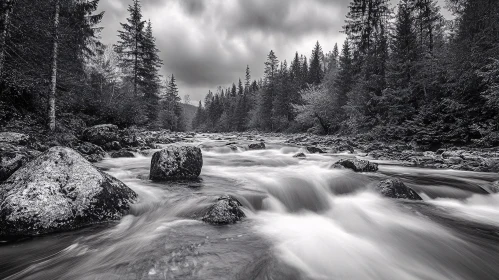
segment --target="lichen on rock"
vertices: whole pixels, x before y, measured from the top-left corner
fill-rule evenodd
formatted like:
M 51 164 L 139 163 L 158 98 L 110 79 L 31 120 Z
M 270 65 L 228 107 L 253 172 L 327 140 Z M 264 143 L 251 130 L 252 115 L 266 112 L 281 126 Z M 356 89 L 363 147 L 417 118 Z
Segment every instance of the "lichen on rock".
M 423 200 L 411 187 L 406 186 L 400 179 L 394 178 L 392 179 L 387 179 L 380 182 L 375 188 L 381 194 L 386 197 L 393 198 L 405 199 L 414 200 Z
M 228 195 L 223 195 L 222 197 L 218 198 L 217 202 L 210 207 L 207 212 L 202 219 L 204 222 L 212 224 L 219 225 L 233 224 L 242 219 L 245 215 L 241 208 L 242 204 L 236 199 Z
M 154 153 L 151 160 L 150 179 L 156 181 L 191 179 L 195 179 L 200 175 L 203 164 L 203 160 L 201 150 L 200 148 L 193 146 L 182 146 L 172 145 L 160 151 Z
M 374 172 L 378 170 L 378 164 L 370 162 L 366 160 L 354 159 L 341 159 L 335 163 L 330 167 L 335 168 L 345 168 L 350 169 L 356 172 Z
M 119 219 L 129 210 L 130 204 L 134 202 L 137 195 L 123 183 L 111 176 L 98 170 L 78 153 L 70 148 L 60 147 L 52 147 L 47 151 L 26 164 L 9 177 L 0 187 L 0 236 L 29 236 L 59 231 L 75 229 L 89 224 Z

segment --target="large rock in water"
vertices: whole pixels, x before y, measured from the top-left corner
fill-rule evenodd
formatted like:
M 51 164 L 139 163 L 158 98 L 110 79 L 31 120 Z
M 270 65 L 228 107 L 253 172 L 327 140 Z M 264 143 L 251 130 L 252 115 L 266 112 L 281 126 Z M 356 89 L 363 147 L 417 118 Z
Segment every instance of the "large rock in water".
M 244 212 L 239 208 L 243 205 L 239 201 L 227 195 L 223 195 L 225 196 L 220 197 L 217 202 L 208 209 L 207 213 L 203 216 L 202 220 L 207 223 L 219 225 L 231 224 L 235 223 L 245 217 Z
M 265 143 L 264 142 L 260 142 L 258 143 L 253 143 L 248 145 L 248 149 L 251 150 L 262 150 L 266 149 Z
M 173 145 L 154 153 L 151 162 L 150 175 L 150 179 L 156 181 L 191 179 L 195 179 L 200 175 L 203 164 L 203 160 L 201 150 L 200 148 L 192 146 L 179 146 Z
M 103 124 L 101 125 L 97 125 L 86 129 L 83 133 L 83 140 L 97 145 L 102 146 L 109 142 L 118 141 L 118 128 L 116 125 L 108 124 Z
M 423 200 L 412 188 L 408 187 L 399 179 L 387 179 L 380 182 L 375 188 L 379 192 L 386 197 L 393 198 L 397 198 L 413 200 Z
M 135 201 L 137 195 L 123 183 L 111 176 L 98 170 L 78 153 L 71 149 L 63 147 L 52 147 L 47 151 L 26 164 L 9 177 L 0 187 L 0 237 L 29 236 L 59 231 L 71 230 L 87 225 L 100 222 L 119 219 L 129 210 L 130 204 Z
M 341 159 L 332 165 L 333 168 L 347 168 L 352 170 L 356 172 L 374 172 L 378 170 L 378 164 L 374 163 L 372 163 L 366 160 L 354 159 Z
M 326 153 L 323 150 L 317 147 L 313 146 L 309 146 L 305 148 L 308 152 L 313 154 L 314 153 Z

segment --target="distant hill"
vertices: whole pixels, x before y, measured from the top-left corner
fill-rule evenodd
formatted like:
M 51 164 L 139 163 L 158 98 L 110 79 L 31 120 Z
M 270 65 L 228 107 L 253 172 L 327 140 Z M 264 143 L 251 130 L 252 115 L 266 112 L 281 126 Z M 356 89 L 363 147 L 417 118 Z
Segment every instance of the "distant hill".
M 197 108 L 196 106 L 188 104 L 181 103 L 182 109 L 183 109 L 184 115 L 186 122 L 186 127 L 188 131 L 192 130 L 192 121 L 195 115 Z

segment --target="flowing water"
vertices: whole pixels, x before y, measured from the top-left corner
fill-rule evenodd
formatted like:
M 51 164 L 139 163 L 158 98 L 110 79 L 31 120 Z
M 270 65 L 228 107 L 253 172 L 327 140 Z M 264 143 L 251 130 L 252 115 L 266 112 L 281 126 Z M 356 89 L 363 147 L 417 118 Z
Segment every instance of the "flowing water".
M 380 171 L 371 175 L 327 168 L 331 162 L 349 155 L 309 154 L 304 160 L 291 157 L 301 148 L 284 145 L 281 138 L 267 139 L 267 149 L 258 151 L 232 150 L 225 145 L 235 139 L 218 140 L 207 135 L 194 138 L 191 145 L 202 145 L 204 162 L 200 180 L 192 182 L 154 183 L 148 180 L 150 157 L 138 155 L 134 158 L 106 159 L 97 165 L 118 178 L 139 194 L 140 201 L 132 207 L 131 213 L 118 222 L 95 225 L 76 231 L 49 235 L 0 245 L 0 278 L 13 279 L 317 279 L 464 279 L 499 279 L 499 194 L 489 195 L 487 185 L 499 178 L 499 174 L 410 168 L 391 162 L 380 162 Z M 199 221 L 199 214 L 213 203 L 222 194 L 234 195 L 243 205 L 247 217 L 237 224 L 226 226 L 213 226 Z M 386 177 L 398 177 L 424 197 L 424 202 L 395 200 L 382 197 L 371 190 L 373 184 Z

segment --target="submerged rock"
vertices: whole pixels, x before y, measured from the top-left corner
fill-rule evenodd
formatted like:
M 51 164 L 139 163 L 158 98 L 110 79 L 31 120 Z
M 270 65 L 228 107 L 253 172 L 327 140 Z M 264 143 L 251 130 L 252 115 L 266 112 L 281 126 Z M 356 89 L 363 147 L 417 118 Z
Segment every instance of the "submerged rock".
M 251 150 L 261 150 L 266 149 L 265 143 L 264 142 L 260 142 L 258 143 L 253 143 L 248 145 L 248 149 Z
M 340 160 L 336 162 L 331 166 L 334 168 L 345 168 L 350 169 L 356 172 L 374 172 L 378 170 L 378 164 L 374 163 L 372 163 L 366 160 L 354 159 L 340 159 Z
M 33 150 L 23 146 L 18 146 L 7 143 L 0 143 L 0 181 L 6 180 L 7 178 L 23 165 L 41 153 L 39 151 Z
M 379 192 L 386 197 L 393 198 L 397 198 L 413 200 L 422 200 L 422 198 L 411 188 L 405 185 L 400 179 L 395 178 L 393 179 L 387 179 L 380 182 L 375 188 Z
M 309 146 L 305 148 L 309 153 L 326 153 L 321 149 L 313 146 Z
M 292 156 L 295 158 L 306 158 L 306 155 L 303 153 L 298 153 Z
M 100 125 L 96 125 L 86 129 L 83 133 L 83 140 L 100 146 L 104 145 L 109 142 L 118 141 L 118 128 L 116 125 L 108 124 L 104 124 Z
M 203 217 L 202 220 L 207 223 L 219 225 L 233 224 L 245 217 L 244 212 L 240 208 L 242 205 L 238 200 L 228 195 L 224 195 L 218 199 L 216 203 L 211 206 Z
M 0 236 L 29 236 L 59 231 L 70 230 L 94 223 L 119 219 L 129 210 L 130 205 L 137 197 L 136 193 L 121 182 L 108 174 L 101 172 L 74 150 L 63 147 L 53 147 L 28 163 L 14 173 L 0 187 Z
M 174 180 L 183 179 L 195 179 L 200 175 L 203 164 L 203 160 L 201 150 L 200 148 L 192 146 L 177 146 L 173 145 L 154 153 L 151 162 L 150 175 L 150 179 L 156 181 Z
M 130 151 L 126 150 L 121 150 L 119 151 L 114 152 L 109 155 L 113 158 L 132 158 L 136 156 Z

